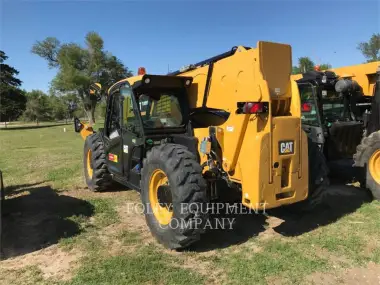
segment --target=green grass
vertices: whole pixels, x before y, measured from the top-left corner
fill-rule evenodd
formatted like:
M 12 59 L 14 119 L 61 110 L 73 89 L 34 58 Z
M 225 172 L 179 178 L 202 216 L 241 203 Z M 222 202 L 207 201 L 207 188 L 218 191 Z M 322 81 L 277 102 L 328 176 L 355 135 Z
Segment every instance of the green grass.
M 59 188 L 63 186 L 68 190 L 72 186 L 77 186 L 84 187 L 82 172 L 82 163 L 83 141 L 78 134 L 76 134 L 70 125 L 37 129 L 15 130 L 0 130 L 0 154 L 2 159 L 0 161 L 0 168 L 3 172 L 5 185 L 16 185 L 27 184 L 34 182 L 48 181 L 52 184 L 53 188 Z M 64 127 L 68 130 L 63 132 Z
M 82 215 L 69 217 L 68 219 L 72 221 L 78 225 L 82 234 L 66 238 L 62 238 L 59 242 L 60 246 L 67 250 L 71 250 L 76 247 L 84 248 L 87 251 L 94 251 L 100 248 L 98 246 L 102 246 L 101 242 L 97 235 L 97 230 L 104 228 L 120 221 L 118 214 L 114 207 L 116 202 L 111 199 L 90 198 L 86 200 L 94 207 L 94 211 L 91 221 L 90 218 Z
M 175 258 L 167 254 L 161 252 L 150 246 L 143 249 L 135 253 L 130 253 L 119 256 L 103 259 L 94 258 L 86 260 L 85 265 L 81 267 L 74 279 L 66 284 L 69 285 L 90 284 L 113 284 L 111 285 L 125 284 L 203 284 L 204 279 L 201 275 L 191 271 L 170 265 L 169 263 L 176 262 Z
M 95 215 L 96 225 L 100 227 L 105 227 L 114 223 L 118 222 L 119 220 L 118 214 L 115 209 L 116 202 L 111 199 L 107 199 L 93 198 L 88 201 L 94 206 L 95 210 Z
M 254 279 L 256 284 L 266 284 L 266 278 L 271 277 L 279 277 L 297 284 L 301 281 L 304 276 L 313 272 L 324 270 L 328 267 L 328 261 L 312 254 L 307 254 L 293 243 L 283 241 L 275 239 L 260 243 L 262 250 L 257 253 L 250 253 L 245 250 L 240 250 L 233 254 L 224 256 L 218 261 L 219 265 L 225 269 L 230 277 L 228 283 L 231 284 L 248 284 Z
M 53 284 L 52 282 L 44 279 L 41 270 L 36 266 L 25 266 L 24 268 L 15 270 L 0 270 L 0 284 L 26 285 L 33 285 L 37 284 L 44 285 L 49 285 Z
M 68 281 L 51 278 L 45 279 L 40 267 L 32 265 L 10 270 L 0 271 L 0 283 L 5 284 L 192 284 L 266 284 L 274 280 L 291 284 L 307 284 L 306 277 L 315 272 L 337 272 L 341 269 L 358 266 L 364 267 L 370 262 L 380 263 L 380 202 L 373 202 L 362 205 L 359 209 L 339 218 L 338 220 L 294 236 L 287 236 L 278 234 L 265 238 L 254 235 L 233 246 L 211 248 L 204 253 L 195 251 L 186 251 L 174 254 L 164 249 L 152 239 L 147 241 L 148 228 L 141 229 L 133 226 L 134 216 L 125 217 L 118 212 L 129 199 L 139 199 L 137 194 L 133 196 L 127 192 L 109 193 L 93 193 L 85 189 L 82 166 L 83 141 L 79 135 L 74 132 L 71 126 L 57 126 L 35 129 L 0 130 L 0 168 L 3 172 L 5 186 L 11 186 L 17 195 L 31 195 L 34 189 L 41 188 L 40 196 L 47 190 L 42 187 L 49 186 L 59 197 L 52 197 L 57 201 L 65 201 L 55 214 L 62 217 L 66 224 L 79 228 L 74 234 L 60 237 L 58 241 L 58 248 L 69 254 L 80 251 L 81 257 L 72 265 L 71 276 Z M 213 239 L 218 240 L 228 239 L 218 232 Z M 92 209 L 89 214 L 87 207 L 77 201 L 84 201 L 90 205 Z M 37 216 L 44 208 L 44 204 L 34 209 Z M 87 211 L 74 211 L 73 206 L 85 207 Z M 320 212 L 314 212 L 310 217 L 318 216 Z M 256 225 L 246 224 L 247 229 Z M 15 259 L 23 259 L 22 254 Z M 54 230 L 54 226 L 45 230 Z M 15 199 L 11 194 L 8 199 Z M 27 208 L 28 203 L 22 205 Z
M 142 239 L 139 233 L 128 229 L 124 229 L 119 235 L 118 237 L 122 242 L 125 245 L 133 245 L 137 244 L 142 241 Z

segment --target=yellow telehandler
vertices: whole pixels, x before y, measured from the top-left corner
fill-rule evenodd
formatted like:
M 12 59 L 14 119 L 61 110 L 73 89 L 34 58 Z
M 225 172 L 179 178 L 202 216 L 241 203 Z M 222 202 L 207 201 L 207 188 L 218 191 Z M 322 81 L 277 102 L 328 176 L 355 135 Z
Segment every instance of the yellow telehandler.
M 354 178 L 362 182 L 361 186 L 369 188 L 375 198 L 380 199 L 380 155 L 376 153 L 379 146 L 379 101 L 380 69 L 380 61 L 331 69 L 323 71 L 316 70 L 307 72 L 301 75 L 293 75 L 292 79 L 296 80 L 301 96 L 302 124 L 310 139 L 320 145 L 328 162 L 332 176 L 350 180 Z M 340 167 L 354 165 L 356 168 Z
M 302 201 L 308 197 L 309 181 L 308 147 L 307 138 L 301 127 L 301 102 L 296 82 L 290 79 L 291 67 L 291 46 L 267 42 L 258 42 L 256 48 L 237 46 L 226 52 L 167 75 L 148 75 L 143 68 L 139 69 L 139 75 L 122 80 L 110 87 L 107 93 L 107 109 L 104 127 L 97 132 L 93 131 L 92 127 L 75 120 L 75 129 L 85 138 L 84 155 L 85 176 L 88 187 L 94 191 L 106 190 L 113 180 L 140 191 L 147 223 L 153 235 L 165 246 L 172 249 L 184 248 L 199 239 L 207 219 L 207 203 L 217 198 L 220 194 L 216 182 L 221 180 L 241 192 L 241 201 L 244 206 L 256 210 L 273 208 Z

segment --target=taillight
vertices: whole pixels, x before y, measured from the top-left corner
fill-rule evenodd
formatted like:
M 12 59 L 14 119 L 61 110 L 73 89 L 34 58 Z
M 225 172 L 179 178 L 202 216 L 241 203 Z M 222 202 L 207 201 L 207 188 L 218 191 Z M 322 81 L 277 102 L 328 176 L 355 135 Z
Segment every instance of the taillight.
M 302 103 L 301 107 L 301 111 L 304 112 L 311 112 L 312 110 L 312 104 L 310 103 Z
M 237 108 L 236 113 L 239 114 L 256 114 L 267 113 L 269 109 L 269 103 L 267 102 L 238 102 L 237 104 Z
M 238 102 L 237 105 L 237 109 L 236 113 L 241 114 L 252 114 L 267 113 L 269 108 L 268 106 L 269 106 L 268 102 Z

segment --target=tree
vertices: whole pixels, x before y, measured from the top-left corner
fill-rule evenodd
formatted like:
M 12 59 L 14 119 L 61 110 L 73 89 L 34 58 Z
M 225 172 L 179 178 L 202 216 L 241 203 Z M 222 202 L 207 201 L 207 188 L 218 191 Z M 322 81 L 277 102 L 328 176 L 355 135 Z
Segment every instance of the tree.
M 12 86 L 1 86 L 0 97 L 0 121 L 5 122 L 5 128 L 6 126 L 6 122 L 10 121 L 15 120 L 22 114 L 25 109 L 26 105 L 26 99 L 25 92 L 19 89 Z
M 301 73 L 300 68 L 297 66 L 293 66 L 292 69 L 292 74 L 297 74 Z
M 82 100 L 85 111 L 91 123 L 95 123 L 95 118 L 94 113 L 97 102 L 95 96 L 90 96 L 89 88 L 91 84 L 97 82 L 101 83 L 104 88 L 111 85 L 117 81 L 126 77 L 132 76 L 131 71 L 123 65 L 121 61 L 110 53 L 104 50 L 104 43 L 102 38 L 96 32 L 90 32 L 85 36 L 86 46 L 82 47 L 75 43 L 70 43 L 62 44 L 55 38 L 49 37 L 42 41 L 37 41 L 32 48 L 33 53 L 47 60 L 49 68 L 58 68 L 58 73 L 51 83 L 53 89 L 60 92 L 74 92 Z
M 373 34 L 368 42 L 363 42 L 359 43 L 357 48 L 361 51 L 363 55 L 367 60 L 367 62 L 369 62 L 380 61 L 380 33 L 376 33 L 378 34 Z
M 56 120 L 63 120 L 68 118 L 68 106 L 61 97 L 55 96 L 56 95 L 52 95 L 48 97 L 48 99 L 51 109 L 51 116 Z
M 314 62 L 308 57 L 300 57 L 298 60 L 298 66 L 293 66 L 292 69 L 292 74 L 294 74 L 305 73 L 305 72 L 314 70 L 314 66 L 315 66 Z
M 332 65 L 327 63 L 323 63 L 325 64 L 320 64 L 319 67 L 320 70 L 327 70 L 332 68 Z
M 3 62 L 8 58 L 4 52 L 0 50 L 0 121 L 4 121 L 6 126 L 6 122 L 17 119 L 22 113 L 25 109 L 26 101 L 25 92 L 20 89 L 22 81 L 14 76 L 20 73 L 14 68 Z
M 304 73 L 308 71 L 310 71 L 314 70 L 314 66 L 315 66 L 314 62 L 308 57 L 300 57 L 298 60 L 298 65 L 301 72 Z
M 0 51 L 0 80 L 1 84 L 4 84 L 8 86 L 18 87 L 21 86 L 22 81 L 15 77 L 15 76 L 19 74 L 19 71 L 18 71 L 14 68 L 6 64 L 4 64 L 4 61 L 8 59 L 8 56 L 6 56 L 4 51 Z
M 53 113 L 51 105 L 49 101 L 49 97 L 43 92 L 39 90 L 31 90 L 33 91 L 27 93 L 27 98 L 26 109 L 23 115 L 25 119 L 31 121 L 35 121 L 39 126 L 39 122 L 43 120 L 48 120 L 52 119 L 52 113 Z

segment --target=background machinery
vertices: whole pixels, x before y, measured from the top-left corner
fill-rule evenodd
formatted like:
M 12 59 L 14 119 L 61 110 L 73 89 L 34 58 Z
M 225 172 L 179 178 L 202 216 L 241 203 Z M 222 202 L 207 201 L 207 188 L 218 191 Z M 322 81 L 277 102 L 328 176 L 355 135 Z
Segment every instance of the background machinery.
M 378 80 L 378 69 L 380 62 L 374 62 L 365 64 L 334 69 L 323 71 L 312 71 L 299 75 L 292 76 L 296 79 L 299 87 L 302 104 L 302 122 L 304 130 L 308 133 L 310 139 L 319 145 L 329 163 L 330 169 L 333 176 L 355 178 L 362 181 L 363 172 L 355 168 L 350 167 L 353 163 L 353 158 L 358 157 L 357 148 L 363 138 L 378 130 L 377 125 L 374 125 L 374 117 L 379 112 L 378 109 L 371 110 L 376 107 L 375 90 L 376 80 Z M 362 162 L 354 162 L 358 166 L 364 166 Z M 343 166 L 349 162 L 349 170 Z M 373 193 L 377 191 L 370 187 Z
M 114 180 L 141 192 L 141 198 L 145 208 L 146 221 L 153 235 L 168 248 L 179 249 L 187 246 L 199 239 L 207 218 L 206 204 L 220 195 L 216 182 L 225 181 L 230 187 L 240 191 L 242 204 L 256 210 L 272 208 L 301 201 L 308 197 L 309 182 L 307 137 L 301 127 L 301 106 L 300 97 L 296 83 L 290 79 L 291 67 L 291 48 L 287 45 L 264 42 L 258 42 L 257 48 L 238 46 L 229 51 L 167 75 L 146 75 L 144 69 L 139 69 L 139 75 L 119 81 L 108 90 L 106 118 L 104 128 L 95 133 L 91 127 L 75 119 L 75 129 L 86 139 L 84 149 L 84 163 L 86 182 L 91 190 L 98 191 L 107 189 Z
M 366 122 L 364 136 L 357 148 L 357 150 L 353 158 L 356 167 L 363 167 L 365 174 L 365 186 L 370 189 L 374 197 L 375 198 L 380 200 L 380 66 L 379 64 L 376 74 L 376 81 L 373 87 L 373 92 L 374 96 L 372 98 L 371 111 L 366 114 Z

